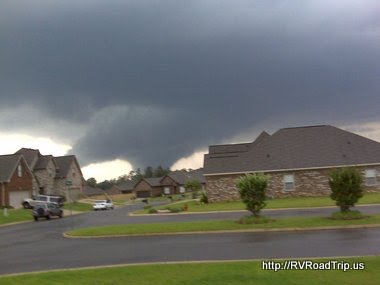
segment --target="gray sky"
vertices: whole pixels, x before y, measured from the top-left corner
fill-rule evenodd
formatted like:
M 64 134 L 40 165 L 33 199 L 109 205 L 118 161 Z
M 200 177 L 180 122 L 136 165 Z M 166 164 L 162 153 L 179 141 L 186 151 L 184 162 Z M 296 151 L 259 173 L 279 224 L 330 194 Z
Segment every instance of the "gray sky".
M 360 123 L 380 121 L 380 1 L 268 0 L 231 1 L 191 0 L 156 1 L 24 0 L 1 0 L 0 5 L 0 133 L 20 133 L 49 137 L 55 141 L 69 144 L 83 165 L 120 158 L 129 161 L 135 167 L 160 164 L 168 167 L 179 159 L 211 144 L 252 138 L 263 129 L 273 131 L 282 127 L 312 124 L 330 124 L 339 126 Z

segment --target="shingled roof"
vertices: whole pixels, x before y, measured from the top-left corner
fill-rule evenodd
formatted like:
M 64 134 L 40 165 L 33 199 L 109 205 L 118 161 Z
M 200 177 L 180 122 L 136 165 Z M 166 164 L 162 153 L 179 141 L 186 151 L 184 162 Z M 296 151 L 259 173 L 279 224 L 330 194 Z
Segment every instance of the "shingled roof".
M 70 167 L 72 162 L 76 163 L 79 170 L 81 173 L 81 169 L 79 165 L 75 156 L 76 155 L 70 155 L 66 156 L 54 157 L 55 161 L 57 165 L 58 169 L 57 173 L 56 178 L 65 178 L 67 177 L 70 170 Z
M 201 183 L 205 183 L 205 179 L 203 175 L 203 169 L 201 168 L 202 169 L 192 170 L 191 171 L 181 170 L 173 171 L 166 175 L 169 177 L 179 184 L 182 185 L 183 185 L 188 181 L 192 180 L 196 180 L 200 182 Z M 161 178 L 164 179 L 164 178 L 165 177 Z
M 16 154 L 22 154 L 25 159 L 30 169 L 33 170 L 39 159 L 39 158 L 41 155 L 39 151 L 40 150 L 34 149 L 26 148 L 22 148 L 15 153 Z
M 252 143 L 246 144 L 247 151 L 241 152 L 237 151 L 233 152 L 215 152 L 215 146 L 212 146 L 213 150 L 205 155 L 204 164 L 205 175 L 239 173 L 263 171 L 273 171 L 316 168 L 373 164 L 380 164 L 380 143 L 347 131 L 328 125 L 322 125 L 318 126 L 313 126 L 289 128 L 280 129 L 272 135 L 261 135 Z M 241 150 L 243 144 L 239 144 L 236 148 L 232 145 L 228 148 L 223 146 L 224 149 L 236 149 Z
M 8 182 L 11 180 L 12 176 L 16 169 L 19 164 L 20 160 L 24 159 L 22 155 L 20 154 L 14 154 L 12 155 L 1 155 L 0 158 L 0 182 Z

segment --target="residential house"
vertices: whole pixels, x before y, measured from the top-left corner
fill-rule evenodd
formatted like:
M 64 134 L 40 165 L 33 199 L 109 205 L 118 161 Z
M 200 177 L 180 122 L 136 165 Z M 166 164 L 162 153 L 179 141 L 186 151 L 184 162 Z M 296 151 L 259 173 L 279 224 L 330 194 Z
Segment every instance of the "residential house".
M 136 181 L 128 180 L 126 181 L 116 185 L 113 185 L 108 191 L 107 189 L 107 193 L 111 195 L 118 194 L 127 194 L 132 193 L 137 183 Z
M 194 180 L 198 181 L 201 185 L 203 190 L 205 186 L 205 179 L 203 175 L 203 169 L 198 169 L 190 171 L 183 170 L 175 171 L 171 172 L 162 178 L 160 182 L 162 187 L 162 194 L 167 195 L 183 194 L 191 190 L 189 189 L 185 189 L 186 182 Z
M 21 207 L 21 203 L 24 198 L 28 198 L 32 195 L 33 185 L 33 175 L 29 168 L 27 163 L 25 159 L 22 155 L 18 154 L 11 155 L 1 155 L 0 158 L 0 206 L 10 206 L 16 208 Z
M 55 194 L 65 195 L 68 201 L 75 200 L 83 193 L 84 178 L 80 167 L 75 155 L 69 155 L 67 156 L 54 157 L 57 167 L 57 172 L 55 178 Z
M 15 154 L 23 155 L 33 175 L 33 194 L 61 195 L 66 197 L 67 200 L 78 198 L 82 192 L 83 188 L 84 180 L 78 161 L 74 155 L 55 157 L 51 155 L 42 155 L 39 150 L 26 148 L 22 148 Z
M 106 193 L 103 189 L 95 187 L 91 187 L 91 186 L 86 185 L 84 186 L 83 187 L 83 195 L 86 196 L 95 196 L 104 195 Z
M 280 129 L 271 135 L 265 132 L 261 133 L 256 140 L 250 143 L 225 145 L 215 145 L 209 147 L 209 153 L 204 156 L 204 172 L 208 197 L 211 202 L 219 201 L 236 200 L 240 198 L 235 183 L 237 178 L 247 173 L 264 173 L 269 177 L 268 192 L 269 197 L 312 196 L 328 195 L 331 191 L 328 182 L 329 174 L 332 169 L 346 167 L 356 167 L 361 171 L 364 177 L 364 187 L 366 191 L 380 191 L 379 177 L 380 173 L 380 143 L 347 131 L 328 125 L 312 126 Z
M 162 187 L 160 182 L 162 178 L 163 177 L 159 178 L 145 178 L 141 180 L 135 185 L 134 189 L 134 193 L 136 197 L 137 198 L 141 198 L 154 197 L 161 196 L 162 192 Z
M 33 149 L 23 148 L 15 153 L 23 155 L 29 167 L 33 174 L 33 194 L 55 194 L 55 179 L 57 167 L 54 157 L 50 155 L 41 155 L 40 151 Z

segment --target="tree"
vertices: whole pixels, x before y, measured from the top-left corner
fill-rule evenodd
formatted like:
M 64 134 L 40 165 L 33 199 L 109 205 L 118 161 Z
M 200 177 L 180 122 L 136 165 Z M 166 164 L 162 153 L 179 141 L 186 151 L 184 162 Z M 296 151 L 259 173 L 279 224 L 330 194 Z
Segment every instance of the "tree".
M 340 212 L 347 212 L 351 209 L 349 208 L 354 206 L 363 195 L 363 191 L 362 186 L 363 179 L 360 171 L 354 168 L 343 168 L 334 170 L 330 173 L 329 182 L 330 187 L 332 192 L 330 195 L 331 198 L 336 201 L 336 205 L 340 207 Z
M 170 172 L 169 168 L 166 168 L 166 169 L 161 166 L 158 166 L 155 170 L 154 168 L 153 176 L 156 177 L 162 177 L 166 175 Z
M 152 178 L 153 176 L 153 168 L 150 166 L 149 166 L 145 168 L 144 177 L 145 178 Z
M 266 191 L 268 178 L 262 174 L 247 174 L 241 177 L 236 181 L 236 185 L 239 191 L 242 200 L 246 205 L 248 211 L 252 212 L 253 216 L 258 217 L 261 209 L 263 209 L 266 205 L 265 201 L 266 197 L 265 193 Z
M 93 177 L 92 177 L 88 179 L 87 178 L 86 182 L 88 186 L 96 188 L 94 187 L 97 187 L 97 182 L 95 178 Z

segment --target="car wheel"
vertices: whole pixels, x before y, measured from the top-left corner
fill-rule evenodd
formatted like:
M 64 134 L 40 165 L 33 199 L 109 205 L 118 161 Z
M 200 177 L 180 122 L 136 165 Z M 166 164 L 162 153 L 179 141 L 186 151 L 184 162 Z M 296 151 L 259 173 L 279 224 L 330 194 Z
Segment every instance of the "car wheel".
M 30 209 L 31 207 L 29 203 L 27 202 L 25 202 L 21 205 L 23 205 L 24 209 Z
M 48 220 L 50 219 L 50 215 L 49 213 L 46 217 L 47 221 Z
M 37 221 L 38 221 L 38 217 L 34 216 L 34 220 Z
M 62 212 L 59 214 L 59 218 L 62 218 L 63 217 L 63 213 Z

